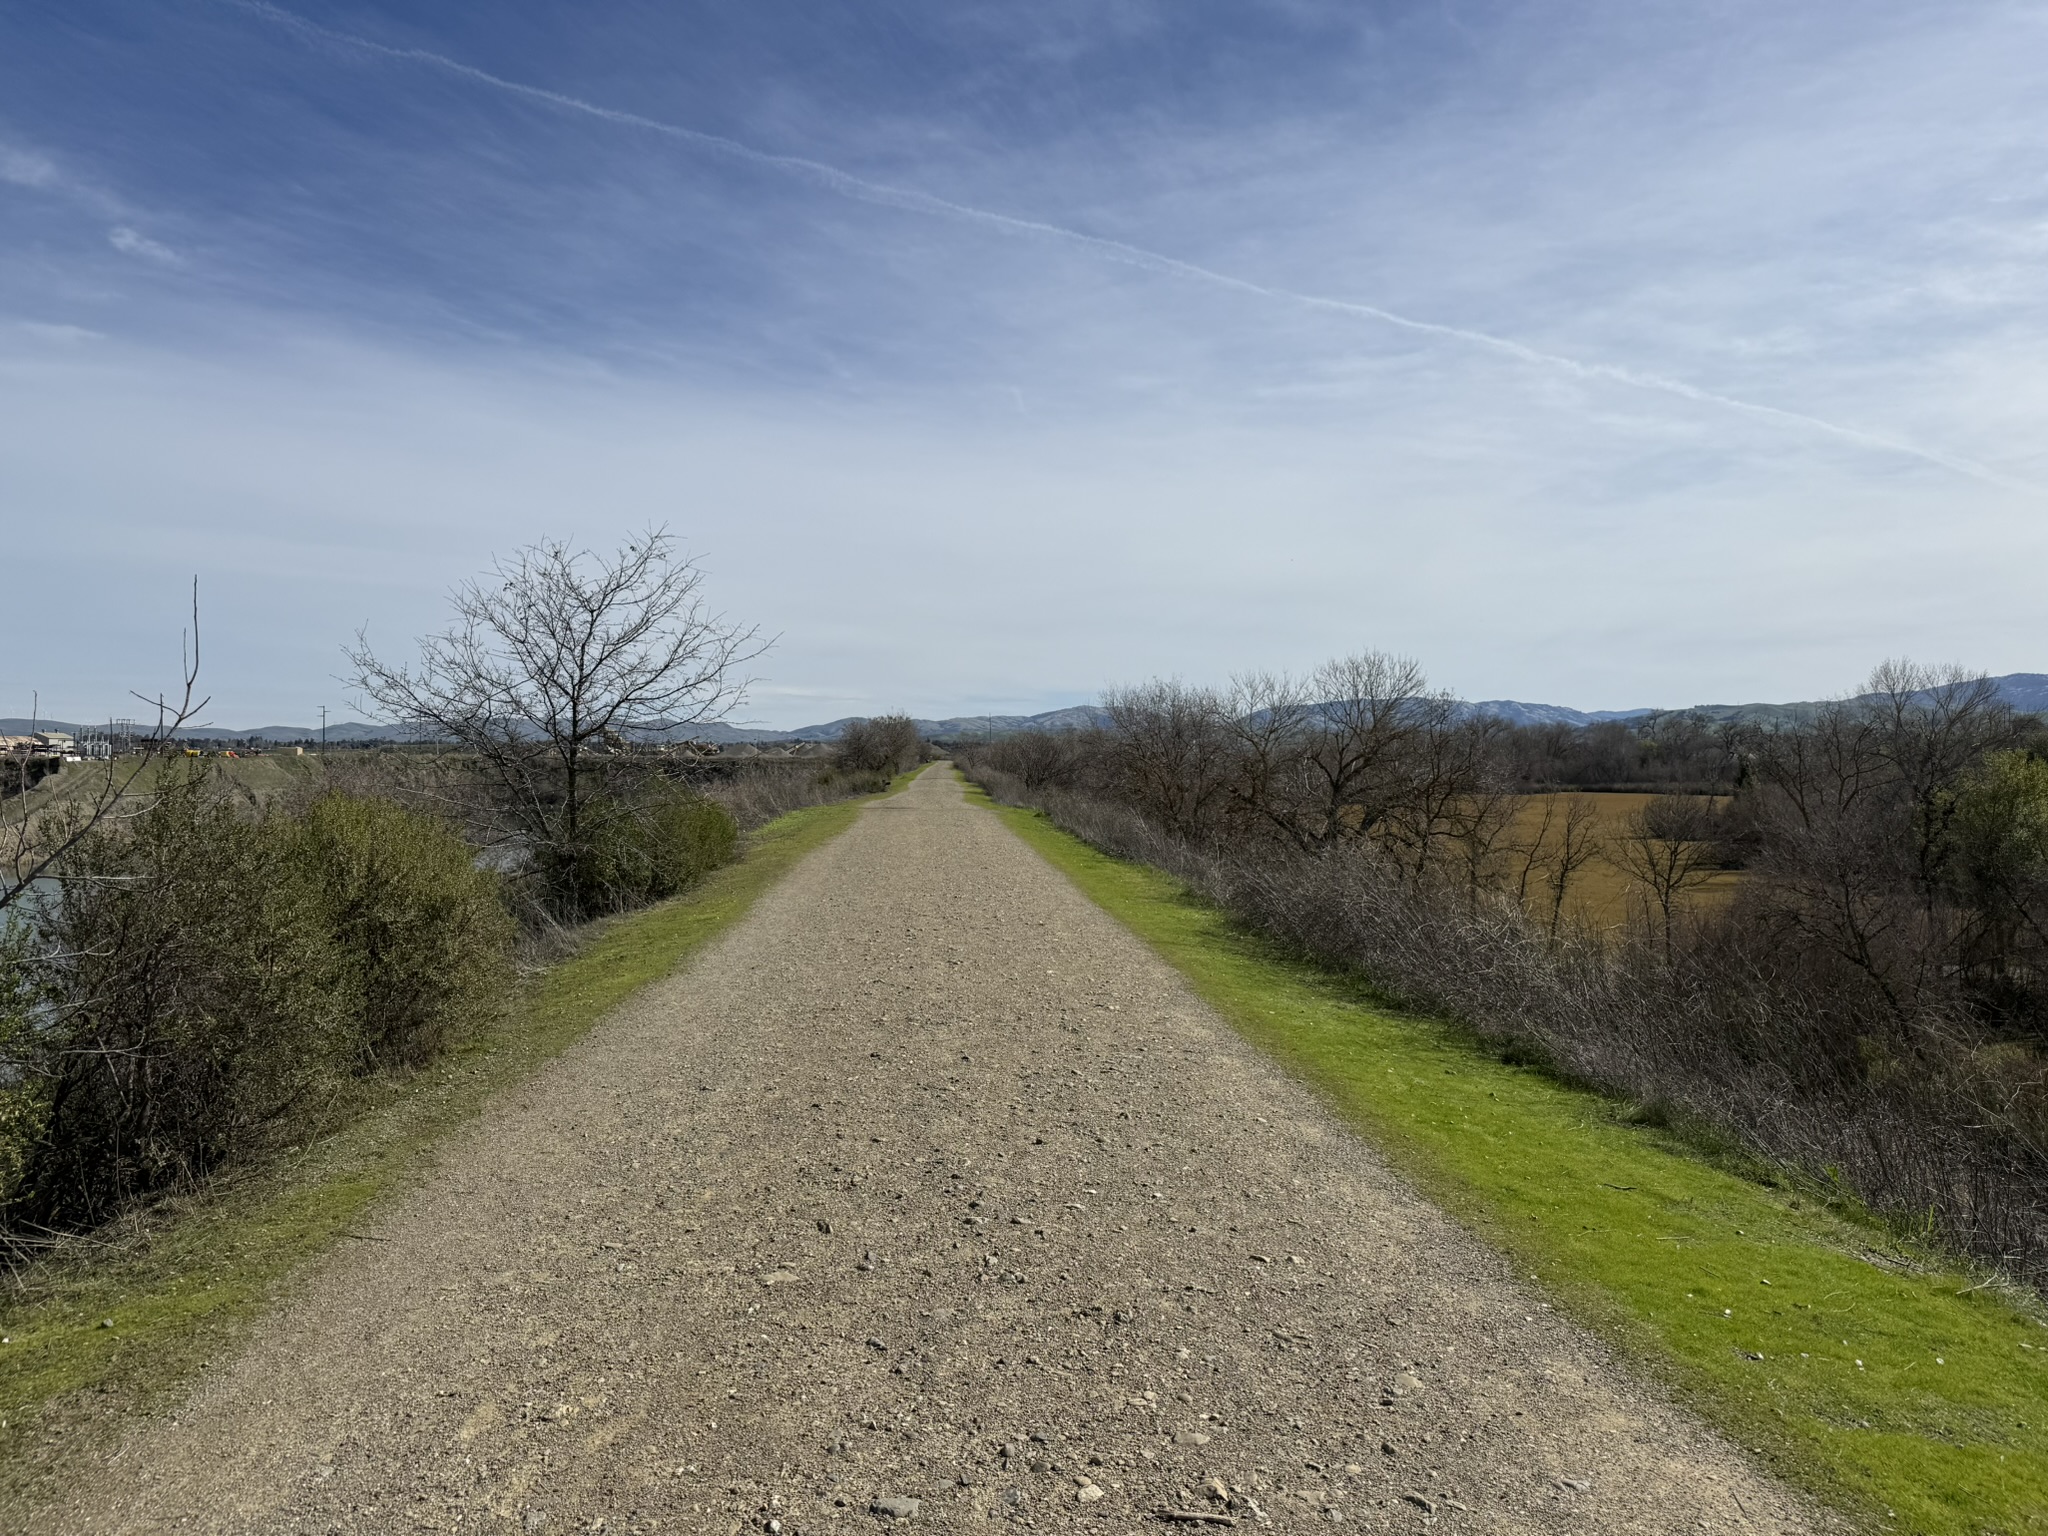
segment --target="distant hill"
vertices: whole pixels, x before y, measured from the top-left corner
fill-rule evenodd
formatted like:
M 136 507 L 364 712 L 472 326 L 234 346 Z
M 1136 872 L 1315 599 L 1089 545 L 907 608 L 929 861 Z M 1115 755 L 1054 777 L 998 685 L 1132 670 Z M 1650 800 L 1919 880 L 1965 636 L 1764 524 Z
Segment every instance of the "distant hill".
M 1657 712 L 1646 708 L 1618 711 L 1582 711 L 1565 706 L 1509 700 L 1487 700 L 1460 704 L 1460 712 L 1468 717 L 1497 717 L 1519 726 L 1561 724 L 1578 727 L 1601 722 L 1633 719 Z
M 1472 714 L 1497 716 L 1519 725 L 1561 724 L 1584 726 L 1606 721 L 1637 719 L 1655 713 L 1694 713 L 1716 722 L 1767 723 L 1776 720 L 1794 720 L 1810 715 L 1821 707 L 1821 701 L 1801 701 L 1786 703 L 1702 704 L 1675 711 L 1644 708 L 1620 711 L 1582 711 L 1563 706 L 1494 699 L 1462 706 Z M 2021 713 L 2048 713 L 2048 674 L 2018 672 L 1993 679 L 2002 700 Z
M 309 727 L 271 725 L 242 730 L 202 726 L 184 734 L 229 739 L 251 737 L 283 742 L 315 742 L 321 738 L 321 728 Z M 359 722 L 331 722 L 326 728 L 326 739 L 331 742 L 378 740 L 416 740 L 416 734 L 403 728 Z
M 2048 674 L 2016 673 L 1997 679 L 2002 697 L 2017 710 L 2032 713 L 2048 713 Z
M 1513 700 L 1485 700 L 1460 705 L 1467 715 L 1497 717 L 1518 725 L 1562 724 L 1577 727 L 1612 721 L 1626 721 L 1661 712 L 1697 713 L 1715 721 L 1762 722 L 1799 719 L 1820 707 L 1819 701 L 1692 706 L 1680 712 L 1646 707 L 1614 711 L 1583 711 L 1566 706 Z M 935 741 L 963 740 L 1029 731 L 1058 731 L 1106 725 L 1108 713 L 1094 705 L 1077 705 L 1031 715 L 992 714 L 914 720 L 920 734 Z M 860 716 L 789 729 L 709 724 L 672 734 L 717 744 L 835 741 Z M 2048 713 L 2048 673 L 2014 673 L 1993 679 L 2003 700 L 2021 713 Z M 200 726 L 181 733 L 192 738 L 239 739 L 254 737 L 283 742 L 317 741 L 319 727 L 273 726 L 250 728 Z M 398 728 L 361 722 L 335 722 L 326 727 L 329 742 L 411 739 L 411 733 Z M 25 718 L 0 718 L 0 735 L 28 733 L 31 722 Z M 43 720 L 39 728 L 81 733 L 101 728 Z
M 1048 731 L 1083 728 L 1107 722 L 1106 712 L 1094 706 L 1072 706 L 1035 715 L 979 715 L 938 719 L 916 718 L 913 722 L 924 737 L 934 740 L 961 740 L 985 735 L 996 736 L 1024 731 Z M 830 741 L 838 739 L 849 725 L 864 717 L 845 717 L 828 722 L 783 730 L 717 724 L 695 727 L 689 734 L 697 739 L 720 744 L 777 741 Z

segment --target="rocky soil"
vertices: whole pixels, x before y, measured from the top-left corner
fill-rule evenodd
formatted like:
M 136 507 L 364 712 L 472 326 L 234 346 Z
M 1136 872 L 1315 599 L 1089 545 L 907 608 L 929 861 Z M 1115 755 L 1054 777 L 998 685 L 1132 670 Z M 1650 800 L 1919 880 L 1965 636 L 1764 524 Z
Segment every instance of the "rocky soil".
M 1393 1178 L 1375 1154 L 1194 999 L 1174 973 L 1049 869 L 940 770 L 868 810 L 691 967 L 619 1012 L 455 1141 L 426 1185 L 331 1258 L 174 1412 L 141 1428 L 40 1529 L 86 1532 L 828 1532 L 1005 1527 L 1114 1533 L 1212 1526 L 1566 1532 L 1806 1531 L 1817 1517 L 1548 1307 L 1502 1260 Z

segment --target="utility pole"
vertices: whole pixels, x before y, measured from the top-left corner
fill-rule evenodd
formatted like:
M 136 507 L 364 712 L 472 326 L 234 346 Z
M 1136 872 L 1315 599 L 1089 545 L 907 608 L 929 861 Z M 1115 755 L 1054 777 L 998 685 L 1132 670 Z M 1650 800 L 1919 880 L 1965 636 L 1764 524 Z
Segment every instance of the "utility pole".
M 324 704 L 320 706 L 321 717 L 320 740 L 321 750 L 324 755 L 327 738 L 327 721 L 328 707 Z

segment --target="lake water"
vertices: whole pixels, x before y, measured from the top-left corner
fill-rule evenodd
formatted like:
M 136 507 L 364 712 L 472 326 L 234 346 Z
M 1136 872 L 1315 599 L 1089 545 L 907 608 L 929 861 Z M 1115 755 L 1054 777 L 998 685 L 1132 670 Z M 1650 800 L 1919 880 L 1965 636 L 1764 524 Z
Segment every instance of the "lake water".
M 0 924 L 25 921 L 46 904 L 57 899 L 61 888 L 60 882 L 50 877 L 43 877 L 29 883 L 29 889 L 0 910 Z M 12 886 L 0 884 L 0 890 L 13 890 Z

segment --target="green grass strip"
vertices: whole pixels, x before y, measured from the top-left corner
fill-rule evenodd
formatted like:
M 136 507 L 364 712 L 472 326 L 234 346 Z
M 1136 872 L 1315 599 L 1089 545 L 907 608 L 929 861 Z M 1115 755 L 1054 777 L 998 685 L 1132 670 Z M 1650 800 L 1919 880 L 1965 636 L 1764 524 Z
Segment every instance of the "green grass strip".
M 434 1066 L 412 1077 L 361 1085 L 361 1101 L 322 1118 L 343 1128 L 278 1161 L 210 1189 L 162 1216 L 146 1241 L 112 1245 L 100 1261 L 81 1257 L 30 1275 L 18 1293 L 0 1301 L 0 1445 L 0 1509 L 33 1502 L 79 1451 L 223 1354 L 293 1272 L 373 1217 L 375 1207 L 426 1171 L 437 1143 L 474 1118 L 487 1102 L 582 1037 L 612 1009 L 676 968 L 737 920 L 798 861 L 852 824 L 864 800 L 808 808 L 784 816 L 748 836 L 742 856 L 676 900 L 607 923 L 576 955 L 537 977 L 496 1026 Z
M 1008 826 L 1183 975 L 1221 1016 L 1319 1090 L 1420 1188 L 1510 1255 L 1572 1314 L 1597 1329 L 1782 1477 L 1874 1529 L 1960 1536 L 2048 1531 L 2048 1327 L 2027 1299 L 1967 1275 L 1800 1190 L 1746 1176 L 1666 1133 L 1630 1121 L 1627 1107 L 1502 1061 L 1457 1028 L 1376 1007 L 1364 983 L 1302 963 L 1239 928 L 1164 872 L 1105 856 L 1029 811 L 995 807 Z

